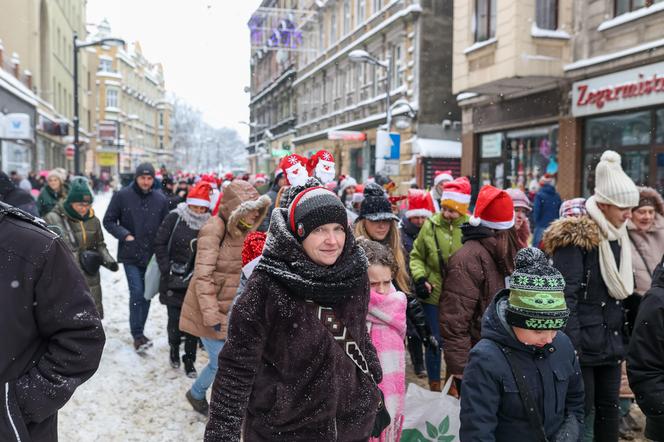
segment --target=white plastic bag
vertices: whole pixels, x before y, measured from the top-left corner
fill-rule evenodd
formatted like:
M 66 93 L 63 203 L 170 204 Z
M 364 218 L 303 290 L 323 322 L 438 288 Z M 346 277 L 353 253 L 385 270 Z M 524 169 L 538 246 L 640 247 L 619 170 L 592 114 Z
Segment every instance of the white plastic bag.
M 409 384 L 406 395 L 405 406 L 405 415 L 401 442 L 458 442 L 460 426 L 460 405 L 459 400 L 447 394 L 454 379 L 451 375 L 444 387 L 442 392 L 433 392 L 420 387 L 413 383 Z
M 161 275 L 156 259 L 155 255 L 152 255 L 146 269 L 144 280 L 144 298 L 147 300 L 151 300 L 159 291 L 159 287 Z

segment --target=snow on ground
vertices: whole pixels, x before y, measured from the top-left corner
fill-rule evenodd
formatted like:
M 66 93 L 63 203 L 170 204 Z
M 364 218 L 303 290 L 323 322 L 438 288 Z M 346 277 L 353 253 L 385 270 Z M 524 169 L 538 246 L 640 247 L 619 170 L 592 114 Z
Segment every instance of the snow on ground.
M 205 418 L 193 411 L 184 396 L 193 381 L 185 376 L 183 369 L 172 369 L 168 363 L 167 320 L 166 308 L 155 298 L 152 303 L 145 332 L 155 343 L 146 356 L 138 356 L 134 350 L 128 322 L 128 289 L 123 269 L 120 265 L 120 271 L 113 273 L 102 267 L 101 273 L 104 307 L 106 316 L 103 323 L 107 339 L 100 366 L 96 374 L 76 391 L 70 401 L 59 413 L 59 440 L 70 442 L 106 441 L 202 441 L 205 427 Z M 95 196 L 94 209 L 97 216 L 102 219 L 111 197 L 110 193 Z M 116 257 L 117 241 L 104 230 L 106 242 L 111 254 Z M 198 350 L 196 367 L 200 371 L 207 362 L 207 354 L 202 350 Z

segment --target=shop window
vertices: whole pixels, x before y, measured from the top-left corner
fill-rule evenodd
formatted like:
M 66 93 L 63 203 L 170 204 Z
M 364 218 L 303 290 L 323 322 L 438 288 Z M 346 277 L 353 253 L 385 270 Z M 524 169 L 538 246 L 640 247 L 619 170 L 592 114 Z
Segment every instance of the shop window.
M 664 144 L 664 109 L 660 109 L 656 111 L 657 125 L 657 129 L 656 140 L 657 144 Z
M 624 114 L 620 114 L 586 119 L 585 140 L 585 147 L 588 149 L 605 149 L 610 148 L 614 149 L 619 147 L 630 146 L 648 145 L 651 141 L 651 113 L 647 111 Z
M 557 23 L 558 15 L 558 0 L 536 0 L 536 24 L 539 29 L 556 30 L 558 25 Z
M 660 193 L 664 192 L 664 153 L 656 153 L 656 180 L 655 187 Z
M 474 17 L 475 25 L 475 41 L 478 42 L 484 41 L 495 37 L 496 25 L 496 0 L 476 0 L 475 5 L 475 13 Z
M 660 3 L 664 0 L 615 0 L 615 16 L 616 16 L 642 8 L 648 7 L 656 3 Z
M 647 149 L 640 149 L 624 151 L 620 151 L 622 168 L 625 172 L 638 186 L 648 185 L 649 168 L 650 148 Z M 594 152 L 586 152 L 584 156 L 583 185 L 583 195 L 586 197 L 592 195 L 595 185 L 595 169 L 600 160 L 603 150 Z

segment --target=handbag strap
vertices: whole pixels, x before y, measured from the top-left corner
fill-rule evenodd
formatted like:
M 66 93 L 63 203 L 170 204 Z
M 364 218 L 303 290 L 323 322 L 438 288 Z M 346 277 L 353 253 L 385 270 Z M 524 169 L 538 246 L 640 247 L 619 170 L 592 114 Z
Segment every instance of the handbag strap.
M 648 273 L 651 277 L 653 276 L 653 272 L 650 268 L 642 252 L 636 243 L 632 240 L 631 235 L 630 237 L 630 241 L 633 245 L 635 250 L 636 250 L 644 264 L 646 269 Z
M 443 257 L 442 250 L 440 247 L 436 232 L 436 227 L 434 224 L 433 235 L 436 247 L 438 257 L 439 261 L 439 270 L 441 273 L 441 279 L 445 278 L 446 264 Z
M 537 406 L 529 392 L 527 385 L 525 383 L 525 378 L 517 363 L 515 362 L 513 354 L 509 348 L 505 347 L 494 341 L 492 341 L 495 345 L 499 347 L 504 355 L 511 369 L 514 378 L 530 425 L 538 442 L 549 442 L 545 432 L 540 414 Z
M 170 235 L 167 247 L 167 250 L 169 258 L 170 260 L 170 255 L 172 242 L 175 231 L 176 230 L 179 223 L 180 223 L 181 218 L 182 217 L 178 215 L 178 217 Z
M 335 340 L 342 348 L 345 354 L 350 358 L 360 371 L 370 378 L 373 384 L 378 388 L 372 373 L 370 372 L 368 364 L 358 344 L 353 338 L 348 329 L 337 317 L 333 309 L 329 307 L 325 307 L 318 305 L 312 301 L 307 300 L 306 303 L 307 308 L 312 311 L 330 333 Z

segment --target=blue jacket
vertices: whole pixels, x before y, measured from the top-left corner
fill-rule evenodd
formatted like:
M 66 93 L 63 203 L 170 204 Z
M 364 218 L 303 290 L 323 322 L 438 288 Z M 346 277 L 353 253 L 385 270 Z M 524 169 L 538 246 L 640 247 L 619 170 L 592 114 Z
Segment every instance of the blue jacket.
M 103 225 L 108 232 L 119 240 L 118 255 L 118 262 L 137 266 L 146 267 L 150 258 L 154 252 L 154 247 L 153 243 L 162 221 L 168 213 L 168 199 L 161 191 L 152 189 L 145 194 L 135 182 L 114 194 L 109 205 L 103 220 Z M 135 237 L 135 241 L 123 241 L 130 234 Z
M 536 228 L 547 228 L 551 222 L 559 218 L 559 211 L 562 201 L 560 196 L 552 185 L 546 184 L 545 183 L 537 193 L 534 200 L 533 211 L 533 220 Z
M 469 362 L 465 369 L 461 391 L 461 418 L 460 441 L 522 441 L 535 440 L 511 368 L 499 345 L 510 349 L 523 375 L 539 411 L 547 437 L 550 441 L 562 427 L 571 434 L 579 435 L 584 415 L 584 389 L 578 361 L 571 343 L 564 333 L 558 332 L 552 343 L 542 348 L 524 345 L 516 339 L 511 328 L 505 321 L 505 311 L 510 290 L 501 290 L 484 314 L 481 334 L 482 338 L 470 353 Z

